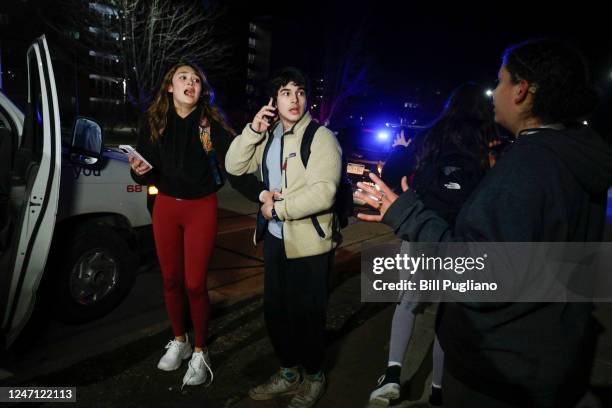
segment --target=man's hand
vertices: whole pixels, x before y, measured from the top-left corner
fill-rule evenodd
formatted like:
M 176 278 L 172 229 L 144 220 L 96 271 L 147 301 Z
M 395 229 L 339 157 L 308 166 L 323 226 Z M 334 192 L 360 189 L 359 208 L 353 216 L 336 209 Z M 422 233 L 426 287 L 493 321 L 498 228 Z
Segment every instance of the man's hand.
M 139 176 L 141 176 L 151 170 L 151 167 L 146 164 L 141 160 L 131 155 L 127 158 L 133 171 Z
M 262 214 L 266 220 L 270 220 L 273 218 L 272 215 L 272 209 L 274 205 L 274 201 L 267 201 L 261 206 L 261 210 Z
M 266 190 L 261 193 L 259 197 L 260 199 L 259 201 L 264 204 L 270 202 L 274 202 L 275 200 L 279 200 L 283 198 L 283 196 L 280 192 L 276 191 L 268 191 Z
M 268 118 L 273 119 L 276 115 L 276 109 L 273 105 L 273 98 L 270 98 L 269 103 L 261 108 L 260 110 L 255 116 L 251 124 L 252 129 L 256 132 L 259 133 L 266 131 L 269 128 L 270 124 L 268 121 Z

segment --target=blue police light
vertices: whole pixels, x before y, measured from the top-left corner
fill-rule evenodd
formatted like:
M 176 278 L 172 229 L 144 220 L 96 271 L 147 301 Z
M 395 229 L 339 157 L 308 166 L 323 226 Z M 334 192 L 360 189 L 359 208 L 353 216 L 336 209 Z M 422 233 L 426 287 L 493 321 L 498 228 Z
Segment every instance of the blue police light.
M 377 134 L 377 139 L 381 141 L 384 141 L 388 140 L 389 137 L 389 133 L 385 131 L 379 131 Z

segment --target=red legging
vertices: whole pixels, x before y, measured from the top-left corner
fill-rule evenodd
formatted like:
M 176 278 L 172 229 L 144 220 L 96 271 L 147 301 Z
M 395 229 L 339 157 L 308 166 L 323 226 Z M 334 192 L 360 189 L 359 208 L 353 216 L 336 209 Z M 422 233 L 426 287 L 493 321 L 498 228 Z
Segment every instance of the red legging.
M 184 324 L 185 320 L 184 295 L 186 289 L 195 335 L 195 347 L 204 347 L 209 318 L 209 299 L 206 283 L 206 277 L 208 266 L 213 250 L 217 229 L 217 197 L 214 193 L 198 199 L 178 199 L 160 193 L 156 199 L 153 212 L 153 228 L 158 257 L 163 277 L 165 303 L 175 336 L 183 336 L 185 332 Z

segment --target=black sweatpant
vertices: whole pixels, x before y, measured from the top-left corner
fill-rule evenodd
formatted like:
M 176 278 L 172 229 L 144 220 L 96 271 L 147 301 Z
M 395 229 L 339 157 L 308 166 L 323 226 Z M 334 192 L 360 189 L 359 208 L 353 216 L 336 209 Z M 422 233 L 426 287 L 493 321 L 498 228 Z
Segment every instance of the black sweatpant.
M 267 328 L 270 339 L 282 367 L 302 366 L 308 374 L 315 374 L 323 368 L 325 349 L 325 334 L 329 271 L 333 262 L 334 251 L 319 255 L 287 260 L 283 241 L 266 232 L 264 247 L 265 280 L 264 285 L 264 314 Z

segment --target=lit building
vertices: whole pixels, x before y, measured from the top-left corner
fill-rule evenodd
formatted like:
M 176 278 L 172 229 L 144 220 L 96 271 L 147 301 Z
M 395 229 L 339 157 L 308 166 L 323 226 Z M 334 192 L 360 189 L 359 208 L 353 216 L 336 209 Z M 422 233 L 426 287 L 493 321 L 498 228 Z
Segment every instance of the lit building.
M 248 25 L 247 49 L 246 60 L 246 81 L 244 90 L 246 95 L 246 107 L 248 111 L 255 111 L 259 109 L 266 98 L 262 93 L 262 86 L 270 75 L 271 30 L 270 29 L 270 17 L 256 17 L 249 20 Z
M 119 43 L 122 39 L 119 31 L 121 15 L 118 9 L 111 5 L 98 2 L 88 2 L 89 12 L 95 17 L 90 20 L 98 23 L 87 27 L 86 31 L 82 33 L 84 43 L 89 46 L 85 66 L 88 72 L 86 73 L 89 85 L 87 91 L 87 111 L 96 112 L 104 112 L 108 114 L 116 114 L 122 112 L 126 101 L 127 92 L 124 71 L 124 62 L 118 52 L 120 48 Z M 81 105 L 85 101 L 81 98 Z M 99 43 L 100 47 L 96 47 Z

